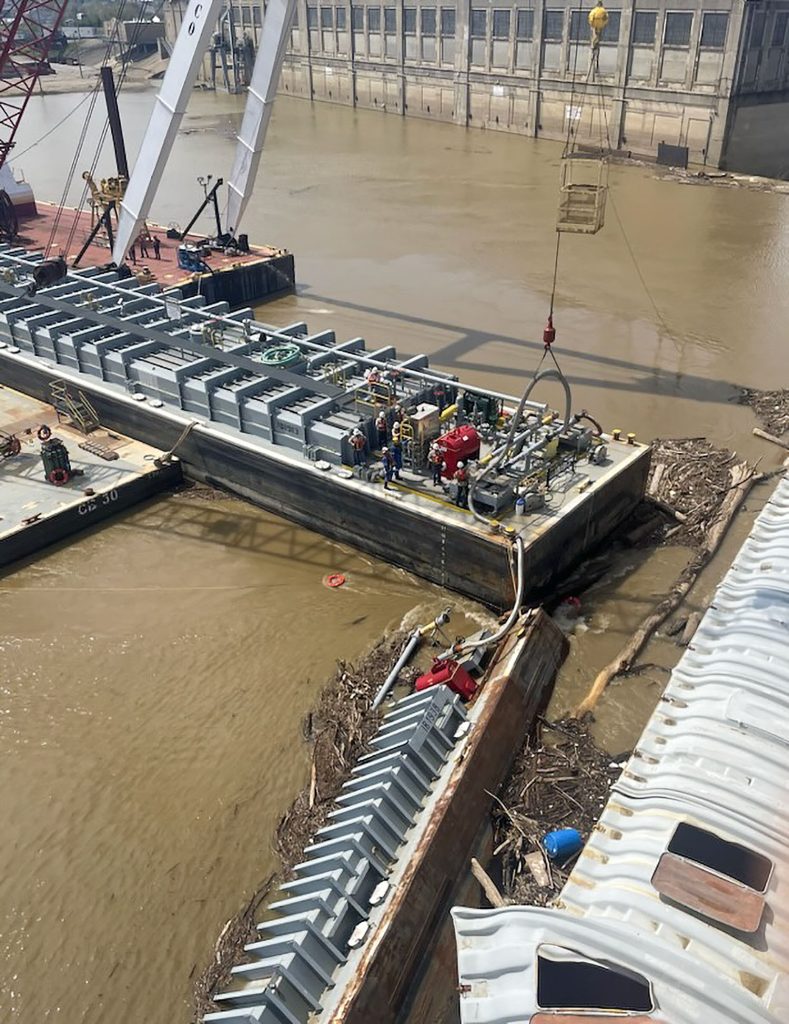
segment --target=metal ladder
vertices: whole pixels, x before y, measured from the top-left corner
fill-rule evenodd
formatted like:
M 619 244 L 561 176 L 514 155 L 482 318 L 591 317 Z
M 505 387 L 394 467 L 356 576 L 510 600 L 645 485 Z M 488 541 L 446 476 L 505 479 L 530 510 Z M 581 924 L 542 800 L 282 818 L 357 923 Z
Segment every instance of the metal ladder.
M 69 419 L 86 435 L 97 428 L 99 424 L 98 414 L 86 396 L 81 391 L 77 391 L 75 396 L 69 392 L 67 384 L 60 379 L 50 384 L 51 403 L 61 423 L 61 417 Z

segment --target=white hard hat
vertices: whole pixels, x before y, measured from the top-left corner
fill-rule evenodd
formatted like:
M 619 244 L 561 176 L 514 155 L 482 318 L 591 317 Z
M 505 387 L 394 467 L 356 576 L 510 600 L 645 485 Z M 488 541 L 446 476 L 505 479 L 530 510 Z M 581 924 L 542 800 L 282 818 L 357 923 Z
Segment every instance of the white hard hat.
M 354 427 L 353 434 L 356 435 L 360 435 L 361 433 L 361 429 L 357 427 L 355 429 Z
M 463 461 L 459 461 L 457 465 L 459 469 L 460 468 L 464 468 L 465 467 L 465 463 Z
M 389 452 L 389 448 L 385 446 L 382 449 L 382 453 L 387 453 Z

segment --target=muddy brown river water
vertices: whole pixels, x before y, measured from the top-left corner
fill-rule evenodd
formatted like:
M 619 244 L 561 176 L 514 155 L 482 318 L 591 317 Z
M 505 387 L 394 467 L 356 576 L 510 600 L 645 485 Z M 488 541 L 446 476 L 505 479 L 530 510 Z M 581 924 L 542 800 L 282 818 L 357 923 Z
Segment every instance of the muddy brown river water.
M 222 925 L 273 866 L 269 839 L 277 820 L 305 779 L 306 755 L 300 724 L 337 657 L 354 658 L 387 627 L 433 615 L 448 599 L 437 589 L 241 503 L 180 495 L 148 505 L 0 579 L 0 814 L 0 1020 L 12 1022 L 187 1022 L 190 976 L 207 961 Z M 538 360 L 550 286 L 560 150 L 552 144 L 282 98 L 278 100 L 259 183 L 244 226 L 252 240 L 288 246 L 296 253 L 299 293 L 264 307 L 259 316 L 279 325 L 298 320 L 408 352 L 427 351 L 433 362 L 512 393 L 523 387 Z M 661 181 L 650 168 L 615 167 L 607 224 L 600 236 L 564 238 L 556 310 L 556 354 L 574 386 L 576 407 L 640 437 L 703 434 L 773 467 L 780 456 L 751 438 L 752 413 L 732 403 L 738 385 L 773 387 L 785 384 L 789 290 L 789 197 Z M 626 558 L 585 597 L 585 621 L 561 676 L 552 710 L 570 708 L 685 561 L 681 549 Z M 185 223 L 202 197 L 196 175 L 228 173 L 241 99 L 195 93 L 156 205 L 157 220 Z M 76 105 L 79 97 L 58 94 L 31 100 L 14 160 L 41 197 L 59 199 L 82 110 L 27 154 L 26 149 Z M 600 707 L 598 735 L 612 751 L 631 747 L 659 693 L 660 672 L 613 686 Z M 701 606 L 767 493 L 761 489 L 690 602 Z M 153 95 L 122 96 L 129 150 L 138 148 Z M 320 585 L 326 572 L 347 572 L 350 586 L 336 593 Z M 678 650 L 658 641 L 647 660 L 670 665 Z M 99 174 L 112 171 L 108 146 Z

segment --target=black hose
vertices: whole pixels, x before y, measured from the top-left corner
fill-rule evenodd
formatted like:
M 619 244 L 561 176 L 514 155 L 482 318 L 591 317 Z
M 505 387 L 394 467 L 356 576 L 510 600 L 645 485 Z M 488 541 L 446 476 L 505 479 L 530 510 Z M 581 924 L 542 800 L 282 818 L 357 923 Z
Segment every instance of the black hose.
M 507 439 L 501 448 L 498 456 L 494 456 L 481 473 L 473 479 L 469 487 L 468 500 L 469 508 L 478 521 L 489 524 L 491 519 L 478 511 L 474 504 L 474 493 L 479 484 L 495 469 L 503 462 L 511 448 L 513 440 L 522 419 L 526 403 L 537 384 L 547 380 L 556 380 L 562 385 L 565 395 L 565 409 L 562 430 L 566 430 L 569 425 L 571 417 L 572 397 L 569 385 L 562 371 L 558 368 L 538 371 L 524 392 L 516 411 L 513 415 Z

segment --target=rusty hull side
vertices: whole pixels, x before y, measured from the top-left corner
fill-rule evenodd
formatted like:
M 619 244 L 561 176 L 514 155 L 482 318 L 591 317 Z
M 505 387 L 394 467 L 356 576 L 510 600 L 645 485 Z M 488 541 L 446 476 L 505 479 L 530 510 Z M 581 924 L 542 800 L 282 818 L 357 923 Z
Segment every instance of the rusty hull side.
M 367 943 L 353 977 L 328 1020 L 333 1024 L 393 1024 L 407 1015 L 413 982 L 424 960 L 432 953 L 435 938 L 447 914 L 459 880 L 467 871 L 483 820 L 493 803 L 487 791 L 495 792 L 505 777 L 513 759 L 569 648 L 565 637 L 549 617 L 539 610 L 506 641 L 489 673 L 479 699 L 480 707 L 463 753 L 452 768 L 415 848 L 405 854 L 410 859 L 390 898 L 385 914 Z

